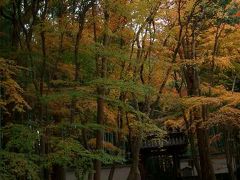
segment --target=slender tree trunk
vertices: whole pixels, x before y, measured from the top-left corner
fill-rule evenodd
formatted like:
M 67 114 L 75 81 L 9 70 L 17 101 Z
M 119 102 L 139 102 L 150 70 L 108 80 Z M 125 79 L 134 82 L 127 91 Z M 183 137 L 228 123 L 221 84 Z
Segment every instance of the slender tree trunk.
M 42 44 L 42 62 L 40 78 L 39 87 L 40 96 L 43 96 L 44 80 L 45 71 L 46 65 L 46 52 L 45 35 L 45 31 L 43 31 L 40 33 Z M 48 150 L 49 150 L 47 146 L 48 146 L 47 138 L 44 137 L 48 135 L 46 134 L 47 135 L 43 135 L 42 140 L 42 152 L 43 150 L 44 154 L 48 154 Z M 44 179 L 48 180 L 49 178 L 50 180 L 50 173 L 48 168 L 44 168 L 43 171 L 44 175 Z M 43 122 L 43 106 L 40 101 L 40 118 Z
M 104 123 L 104 101 L 103 97 L 99 97 L 97 101 L 97 122 L 99 125 L 103 125 Z M 99 160 L 95 160 L 94 166 L 95 172 L 94 176 L 94 180 L 100 180 L 101 178 L 101 161 Z M 103 147 L 103 132 L 101 129 L 97 131 L 96 142 L 96 148 L 97 150 L 101 150 Z M 104 89 L 100 87 L 99 86 L 98 91 L 99 96 L 103 96 L 104 94 Z
M 231 180 L 236 180 L 236 178 L 234 174 L 233 161 L 233 153 L 232 155 L 233 150 L 232 149 L 233 147 L 231 143 L 231 132 L 229 130 L 225 130 L 225 152 L 227 165 L 229 176 Z
M 195 167 L 197 171 L 198 177 L 199 180 L 202 180 L 201 173 L 200 165 L 199 162 L 196 148 L 194 140 L 194 132 L 191 131 L 190 124 L 192 123 L 193 119 L 193 114 L 191 110 L 190 112 L 190 116 L 189 120 L 188 120 L 186 115 L 184 111 L 183 112 L 183 116 L 185 123 L 188 135 L 188 137 L 190 145 L 191 154 L 193 162 L 193 164 Z
M 189 136 L 189 140 L 191 151 L 191 152 L 193 163 L 196 169 L 198 175 L 198 179 L 201 180 L 202 180 L 202 177 L 201 170 L 198 158 L 197 151 L 194 140 L 194 135 L 193 133 L 189 133 L 188 136 Z
M 116 146 L 120 148 L 121 148 L 122 143 L 122 139 L 123 133 L 122 135 L 123 121 L 123 114 L 124 112 L 121 106 L 120 108 L 119 106 L 118 111 L 117 119 L 118 125 L 118 132 L 116 134 L 115 138 Z M 116 164 L 114 162 L 113 164 L 110 171 L 109 175 L 108 180 L 113 180 L 114 174 L 116 168 Z M 126 98 L 125 96 L 125 92 L 121 92 L 119 98 L 120 101 L 124 102 L 125 98 Z M 122 75 L 120 75 L 120 79 L 122 79 Z M 122 70 L 123 72 L 123 69 Z
M 208 133 L 204 128 L 198 127 L 201 125 L 199 124 L 196 131 L 197 131 L 198 145 L 200 159 L 201 171 L 202 176 L 202 180 L 214 180 L 216 179 L 215 176 L 212 164 L 210 160 L 209 153 Z
M 101 162 L 99 160 L 95 160 L 94 163 L 94 168 L 95 172 L 93 177 L 94 179 L 95 180 L 100 180 L 101 172 Z M 99 130 L 97 131 L 96 140 L 96 149 L 98 149 L 102 148 L 102 144 L 103 136 L 101 130 Z M 97 123 L 101 124 L 103 120 L 101 120 L 100 115 L 104 116 L 103 112 L 104 111 L 100 109 L 101 104 L 101 100 L 100 102 L 98 97 L 97 104 Z M 97 55 L 96 56 L 96 72 L 97 76 L 100 76 L 100 64 L 98 63 L 99 59 Z M 94 38 L 95 44 L 97 40 L 96 33 L 96 24 L 94 21 L 93 26 Z M 94 19 L 95 17 L 95 6 L 93 2 L 92 7 L 92 15 Z M 92 178 L 90 173 L 88 177 L 88 179 Z
M 44 84 L 44 79 L 46 68 L 46 57 L 47 59 L 46 54 L 46 50 L 45 37 L 45 33 L 43 30 L 40 34 L 42 42 L 42 54 L 43 52 L 42 63 L 41 71 L 40 82 L 40 87 L 39 85 L 40 89 L 40 96 L 44 95 L 43 94 Z
M 115 170 L 116 166 L 117 165 L 113 164 L 110 170 L 109 177 L 108 175 L 108 180 L 113 180 Z
M 16 18 L 15 19 L 15 15 L 14 14 L 12 25 L 13 23 L 12 38 L 12 46 L 16 51 L 19 47 L 20 43 L 20 37 L 19 24 Z
M 79 80 L 79 73 L 80 67 L 79 56 L 79 52 L 78 54 L 79 49 L 80 41 L 82 37 L 82 35 L 85 19 L 85 14 L 82 15 L 81 13 L 79 16 L 79 21 L 78 30 L 76 38 L 75 46 L 74 51 L 74 55 L 75 71 L 75 81 Z
M 76 8 L 83 8 L 81 9 L 83 10 L 79 11 L 78 18 L 78 31 L 76 37 L 75 45 L 74 50 L 74 54 L 75 72 L 75 81 L 78 81 L 80 77 L 79 76 L 80 65 L 79 58 L 79 52 L 78 54 L 80 43 L 81 38 L 82 40 L 82 35 L 84 27 L 86 14 L 89 9 L 92 5 L 94 1 L 95 0 L 93 0 L 90 3 L 86 1 L 87 2 L 82 1 L 80 7 L 74 7 L 76 6 L 76 2 L 74 0 L 74 5 L 73 9 Z
M 132 158 L 132 162 L 129 174 L 127 180 L 141 180 L 141 177 L 139 169 L 139 160 L 140 152 L 141 142 L 141 138 L 137 137 L 133 137 L 135 138 L 132 138 L 131 143 Z
M 216 180 L 216 179 L 213 167 L 209 156 L 209 143 L 208 130 L 204 127 L 202 127 L 202 123 L 200 122 L 198 122 L 196 126 L 197 137 L 198 141 L 198 145 L 200 160 L 201 172 L 202 176 L 202 180 Z M 202 107 L 202 117 L 203 121 L 205 121 L 207 117 L 207 107 L 208 106 L 204 105 Z
M 203 127 L 201 127 L 201 122 L 198 122 L 196 128 L 197 137 L 199 154 L 200 159 L 201 173 L 202 180 L 216 180 L 215 176 L 211 161 L 209 156 L 209 146 L 208 131 Z M 199 77 L 198 72 L 194 66 L 190 65 L 186 65 L 184 69 L 184 73 L 187 85 L 188 95 L 191 96 L 199 96 L 200 94 L 199 81 Z M 194 121 L 202 119 L 205 121 L 207 120 L 207 106 L 203 104 L 202 109 L 202 115 L 199 115 L 198 109 L 195 109 L 194 115 L 193 118 Z
M 98 96 L 97 103 L 97 123 L 100 125 L 104 125 L 104 117 L 105 119 L 104 111 L 104 107 L 105 87 L 102 85 L 101 85 L 97 87 Z M 109 37 L 108 32 L 109 22 L 108 3 L 108 1 L 105 2 L 104 11 L 104 26 L 103 45 L 105 47 L 107 47 L 109 43 Z M 106 57 L 102 57 L 101 59 L 101 63 L 96 63 L 97 65 L 97 72 L 98 76 L 102 78 L 106 78 L 107 76 L 107 59 Z M 103 147 L 103 132 L 101 129 L 97 131 L 96 140 L 96 148 L 97 150 L 101 150 Z M 94 180 L 100 180 L 101 178 L 101 162 L 100 160 L 96 160 L 94 164 L 95 172 L 94 176 Z M 98 61 L 99 59 L 100 58 L 95 59 Z
M 46 130 L 45 134 L 41 136 L 40 141 L 40 154 L 41 156 L 45 156 L 48 152 L 49 151 L 47 136 L 48 136 L 48 132 L 47 131 L 49 130 Z M 50 172 L 48 168 L 44 168 L 42 169 L 41 178 L 43 180 L 49 180 L 50 178 Z

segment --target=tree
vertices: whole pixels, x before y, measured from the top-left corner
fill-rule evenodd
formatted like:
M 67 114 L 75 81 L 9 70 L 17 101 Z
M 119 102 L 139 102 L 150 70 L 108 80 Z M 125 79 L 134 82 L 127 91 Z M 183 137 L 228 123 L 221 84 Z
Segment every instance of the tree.
M 140 157 L 141 142 L 154 132 L 161 140 L 166 132 L 162 131 L 169 122 L 175 126 L 183 125 L 189 140 L 192 157 L 200 179 L 215 179 L 210 156 L 214 146 L 212 142 L 217 134 L 212 137 L 211 130 L 216 128 L 216 133 L 222 133 L 225 140 L 225 151 L 230 177 L 234 179 L 232 164 L 233 157 L 239 159 L 238 147 L 230 148 L 233 143 L 230 139 L 237 143 L 238 104 L 239 78 L 239 45 L 238 40 L 239 32 L 239 3 L 235 1 L 179 0 L 169 1 L 165 0 L 137 1 L 118 0 L 114 1 L 101 1 L 87 0 L 81 1 L 71 0 L 47 1 L 14 0 L 0 2 L 0 53 L 1 97 L 0 101 L 1 117 L 1 131 L 2 135 L 0 156 L 5 160 L 0 163 L 0 177 L 25 179 L 29 177 L 33 179 L 65 179 L 65 167 L 71 167 L 78 179 L 88 178 L 101 179 L 101 166 L 111 165 L 110 180 L 114 178 L 114 170 L 118 163 L 123 162 L 124 144 L 128 144 L 131 150 L 131 167 L 128 179 L 141 179 Z M 111 140 L 104 138 L 110 134 L 114 137 Z M 23 163 L 14 171 L 16 163 Z M 27 136 L 29 141 L 23 141 Z M 226 117 L 227 123 L 222 119 Z

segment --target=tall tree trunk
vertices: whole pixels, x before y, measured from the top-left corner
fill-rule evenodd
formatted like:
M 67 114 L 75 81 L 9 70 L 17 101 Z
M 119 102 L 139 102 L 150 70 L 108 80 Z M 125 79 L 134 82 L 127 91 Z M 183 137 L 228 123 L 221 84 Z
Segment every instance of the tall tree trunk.
M 132 139 L 131 137 L 131 144 L 132 158 L 132 162 L 129 174 L 127 180 L 141 180 L 141 177 L 139 169 L 139 160 L 140 152 L 141 142 L 141 138 L 137 137 L 133 137 Z
M 196 126 L 197 137 L 198 141 L 198 145 L 200 160 L 201 172 L 202 176 L 202 180 L 216 180 L 216 179 L 213 167 L 209 156 L 209 143 L 208 130 L 204 127 L 202 127 L 202 122 L 198 122 Z M 205 121 L 207 117 L 207 107 L 206 105 L 202 105 L 202 117 L 203 121 Z
M 40 156 L 45 156 L 49 151 L 49 147 L 47 142 L 49 141 L 47 139 L 48 133 L 47 131 L 49 130 L 46 130 L 45 134 L 42 135 L 40 139 Z M 41 172 L 41 179 L 44 180 L 50 180 L 50 172 L 48 168 L 43 168 Z
M 216 179 L 213 168 L 209 155 L 209 149 L 208 136 L 208 132 L 204 128 L 200 127 L 202 125 L 198 124 L 197 129 L 198 146 L 200 159 L 201 170 L 202 180 L 214 180 Z
M 20 35 L 19 22 L 17 21 L 17 17 L 16 8 L 17 7 L 13 6 L 13 10 L 12 25 L 12 47 L 17 50 L 19 48 L 20 42 Z
M 200 160 L 201 172 L 202 180 L 214 180 L 216 179 L 212 165 L 209 155 L 209 146 L 208 131 L 204 128 L 206 127 L 201 127 L 201 122 L 198 122 L 196 128 L 197 137 L 199 154 Z M 184 73 L 187 85 L 188 95 L 191 96 L 200 96 L 199 77 L 198 72 L 196 68 L 192 65 L 187 65 L 184 69 Z M 207 119 L 207 106 L 203 105 L 201 109 L 202 109 L 202 115 L 199 115 L 200 112 L 193 112 L 195 113 L 193 117 L 194 121 L 202 119 L 204 121 L 208 120 Z M 199 111 L 196 108 L 195 111 Z
M 92 2 L 84 1 L 82 1 L 79 7 L 75 7 L 77 2 L 73 1 L 73 11 L 75 11 L 75 9 L 83 9 L 79 11 L 78 18 L 78 31 L 76 37 L 75 45 L 74 50 L 74 54 L 75 72 L 75 81 L 78 81 L 79 79 L 79 72 L 80 68 L 79 55 L 78 50 L 79 52 L 80 40 L 82 39 L 82 35 L 84 27 L 86 14 L 88 11 L 90 7 L 92 7 L 94 0 L 90 1 Z
M 97 87 L 98 96 L 97 103 L 97 123 L 100 125 L 104 125 L 104 117 L 105 119 L 104 111 L 104 107 L 105 87 L 102 85 L 101 85 Z M 109 37 L 108 33 L 109 23 L 108 2 L 108 1 L 106 1 L 104 5 L 104 28 L 103 43 L 102 43 L 104 47 L 107 47 L 109 43 Z M 101 63 L 96 63 L 97 65 L 96 70 L 97 68 L 97 73 L 98 77 L 105 78 L 107 77 L 107 58 L 103 56 L 101 59 Z M 101 150 L 103 147 L 103 132 L 101 129 L 97 131 L 96 140 L 96 148 L 97 150 Z M 94 180 L 100 180 L 101 178 L 101 161 L 99 160 L 95 160 L 94 167 L 95 169 Z M 99 61 L 99 57 L 95 60 Z
M 42 60 L 41 72 L 40 81 L 40 87 L 39 85 L 40 89 L 40 96 L 44 95 L 43 94 L 44 83 L 44 79 L 46 68 L 46 59 L 47 59 L 46 55 L 46 51 L 45 36 L 45 31 L 42 31 L 40 34 L 42 42 L 42 51 L 43 55 Z
M 191 152 L 193 163 L 196 169 L 198 175 L 198 179 L 201 180 L 202 180 L 202 177 L 201 170 L 198 158 L 197 151 L 194 140 L 194 135 L 193 133 L 189 133 L 188 136 L 189 136 L 189 140 L 191 151 Z
M 199 163 L 197 151 L 194 139 L 195 139 L 195 135 L 194 132 L 191 131 L 190 125 L 193 121 L 193 113 L 194 112 L 190 111 L 190 117 L 188 122 L 186 115 L 185 116 L 185 112 L 183 112 L 184 114 L 184 119 L 185 121 L 188 134 L 189 141 L 190 145 L 192 160 L 193 160 L 193 164 L 195 167 L 198 175 L 198 179 L 201 180 L 202 180 L 200 164 Z
M 197 69 L 194 65 L 186 65 L 183 69 L 184 74 L 187 86 L 188 97 L 189 96 L 200 96 L 200 86 L 199 73 Z
M 233 150 L 232 150 L 233 148 L 231 142 L 231 132 L 229 130 L 225 129 L 224 132 L 225 130 L 225 137 L 224 135 L 225 139 L 224 138 L 225 142 L 224 144 L 225 148 L 225 152 L 227 165 L 229 176 L 230 178 L 228 179 L 235 180 L 236 180 L 236 178 L 234 174 L 233 161 Z
M 104 96 L 104 88 L 102 87 L 98 87 L 98 93 L 100 97 L 97 100 L 97 122 L 99 125 L 103 125 L 104 123 L 104 99 L 100 96 Z M 101 150 L 103 147 L 103 132 L 100 128 L 98 131 L 97 129 L 96 142 L 96 148 L 97 150 Z M 94 180 L 100 180 L 101 178 L 101 161 L 99 160 L 95 160 L 94 166 L 95 172 L 94 176 Z
M 74 51 L 74 55 L 75 71 L 75 81 L 79 80 L 79 73 L 80 67 L 79 56 L 79 52 L 78 54 L 79 49 L 80 41 L 82 37 L 82 35 L 85 19 L 85 13 L 81 14 L 79 14 L 79 19 L 78 30 L 76 38 L 75 46 Z

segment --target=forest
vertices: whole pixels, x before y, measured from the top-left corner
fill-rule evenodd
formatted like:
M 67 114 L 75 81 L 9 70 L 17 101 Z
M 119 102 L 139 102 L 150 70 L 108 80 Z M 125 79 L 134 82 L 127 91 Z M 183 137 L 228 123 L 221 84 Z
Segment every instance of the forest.
M 182 166 L 184 158 L 191 162 L 188 168 L 192 168 L 191 180 L 240 180 L 240 0 L 0 0 L 0 180 L 72 180 L 68 175 L 71 171 L 75 180 L 158 180 L 185 179 Z M 224 176 L 218 175 L 213 158 L 217 155 L 223 159 L 226 171 Z M 119 167 L 128 167 L 126 176 L 117 175 Z M 103 177 L 103 170 L 109 168 L 107 175 Z M 165 177 L 168 169 L 170 175 Z

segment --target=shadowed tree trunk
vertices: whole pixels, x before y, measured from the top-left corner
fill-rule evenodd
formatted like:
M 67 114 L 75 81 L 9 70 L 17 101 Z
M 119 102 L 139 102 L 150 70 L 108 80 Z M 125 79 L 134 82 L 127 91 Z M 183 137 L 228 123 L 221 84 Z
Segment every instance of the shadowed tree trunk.
M 82 39 L 82 35 L 84 27 L 86 14 L 91 7 L 94 1 L 94 0 L 90 1 L 82 1 L 79 7 L 73 7 L 73 9 L 81 9 L 79 10 L 78 19 L 78 32 L 77 32 L 75 44 L 74 49 L 74 54 L 75 72 L 75 81 L 78 81 L 80 77 L 79 76 L 80 65 L 79 56 L 79 52 L 80 40 Z M 76 5 L 75 2 L 74 4 Z
M 85 13 L 82 14 L 81 12 L 79 15 L 79 21 L 78 30 L 76 38 L 75 46 L 74 51 L 74 55 L 75 71 L 75 81 L 79 80 L 79 72 L 80 68 L 79 55 L 78 51 L 79 51 L 80 40 L 82 39 L 82 34 L 84 26 L 85 18 Z
M 229 175 L 229 179 L 234 180 L 236 180 L 236 178 L 234 174 L 233 161 L 233 144 L 231 142 L 231 131 L 226 129 L 224 131 L 224 138 L 225 144 L 224 142 L 225 152 L 226 158 L 228 171 Z
M 196 129 L 197 134 L 198 146 L 200 160 L 201 172 L 202 180 L 214 180 L 216 179 L 214 171 L 210 157 L 209 146 L 209 142 L 208 131 L 205 126 L 204 128 L 202 125 L 202 122 L 197 122 Z M 206 121 L 207 117 L 207 105 L 202 105 L 202 109 L 201 107 L 202 113 L 202 117 L 203 121 Z
M 194 121 L 198 120 L 196 128 L 197 137 L 199 154 L 200 159 L 201 173 L 202 180 L 216 180 L 215 176 L 211 161 L 209 155 L 209 143 L 208 132 L 206 128 L 201 126 L 201 119 L 206 122 L 207 118 L 207 106 L 203 105 L 201 110 L 202 111 L 202 115 L 200 115 L 199 114 L 200 112 L 194 112 L 193 119 Z M 192 65 L 186 65 L 184 69 L 184 73 L 187 85 L 187 89 L 189 97 L 190 96 L 200 96 L 199 77 L 198 72 L 196 68 Z M 195 111 L 201 111 L 199 110 L 195 109 Z M 198 114 L 199 115 L 197 115 L 194 114 Z
M 97 122 L 99 125 L 103 125 L 104 123 L 104 101 L 103 97 L 99 97 L 97 101 Z M 99 160 L 95 160 L 94 166 L 95 172 L 94 176 L 94 180 L 100 180 L 101 178 L 101 161 Z M 101 150 L 103 147 L 103 132 L 102 130 L 98 130 L 97 132 L 96 139 L 96 148 L 97 150 Z M 101 96 L 105 95 L 104 94 L 104 88 L 99 87 L 98 90 L 98 94 Z
M 183 110 L 184 119 L 186 126 L 188 137 L 191 151 L 192 161 L 193 159 L 193 164 L 195 167 L 197 171 L 198 177 L 199 180 L 201 180 L 202 179 L 201 174 L 201 170 L 198 158 L 197 149 L 195 143 L 195 136 L 194 131 L 193 133 L 190 127 L 191 122 L 192 124 L 193 119 L 193 115 L 192 111 L 190 111 L 190 115 L 189 120 L 188 120 L 185 112 Z
M 108 175 L 108 180 L 113 180 L 115 169 L 116 165 L 114 164 L 113 164 L 110 170 L 109 177 Z
M 216 180 L 213 168 L 209 155 L 209 146 L 208 137 L 208 133 L 206 129 L 199 127 L 202 125 L 198 124 L 197 131 L 198 146 L 200 159 L 201 171 L 202 180 Z
M 104 106 L 105 88 L 103 85 L 99 85 L 97 88 L 98 97 L 97 100 L 97 123 L 100 125 L 104 125 L 104 117 L 105 119 L 104 110 Z M 108 1 L 106 1 L 104 5 L 104 28 L 103 41 L 102 43 L 104 47 L 107 47 L 109 43 L 109 37 L 108 33 L 109 23 L 108 2 Z M 96 66 L 97 72 L 97 74 L 99 78 L 106 78 L 107 76 L 107 58 L 103 56 L 104 57 L 98 58 L 96 58 L 97 64 L 96 62 L 97 68 Z M 94 180 L 101 180 L 101 161 L 99 160 L 95 160 L 94 166 L 95 172 L 94 176 Z M 103 147 L 103 132 L 100 128 L 100 130 L 97 130 L 96 141 L 96 148 L 97 150 L 101 150 Z M 101 63 L 97 62 L 101 59 Z
M 132 162 L 129 174 L 127 180 L 141 180 L 141 177 L 139 169 L 139 158 L 140 154 L 141 140 L 139 137 L 135 137 L 131 139 L 131 144 L 132 158 Z

